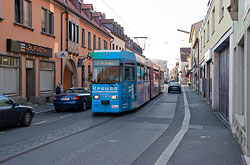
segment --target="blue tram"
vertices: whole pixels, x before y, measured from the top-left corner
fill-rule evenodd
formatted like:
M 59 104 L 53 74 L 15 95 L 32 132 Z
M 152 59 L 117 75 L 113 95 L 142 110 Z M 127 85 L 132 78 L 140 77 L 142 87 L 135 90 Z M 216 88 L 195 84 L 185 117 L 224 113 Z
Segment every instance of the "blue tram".
M 159 67 L 153 68 L 153 64 L 148 60 L 131 52 L 122 51 L 106 50 L 98 50 L 94 51 L 93 58 L 93 72 L 92 95 L 92 112 L 97 113 L 118 113 L 130 110 L 133 110 L 139 107 L 157 95 L 162 91 L 161 86 L 161 71 Z

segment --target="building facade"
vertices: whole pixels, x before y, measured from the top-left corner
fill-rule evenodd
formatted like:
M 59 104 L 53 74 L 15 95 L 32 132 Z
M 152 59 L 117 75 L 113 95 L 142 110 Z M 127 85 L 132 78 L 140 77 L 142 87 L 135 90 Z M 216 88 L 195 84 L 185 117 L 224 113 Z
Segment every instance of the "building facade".
M 189 48 L 180 48 L 180 68 L 179 79 L 181 84 L 187 84 L 187 81 L 188 79 L 186 75 L 187 71 L 187 69 L 189 65 L 188 57 L 190 54 L 191 49 Z
M 209 0 L 207 14 L 203 21 L 200 31 L 200 46 L 199 44 L 200 52 L 199 64 L 200 66 L 200 90 L 204 95 L 207 101 L 212 102 L 212 107 L 214 110 L 219 112 L 218 114 L 227 121 L 229 121 L 229 70 L 230 40 L 230 36 L 233 31 L 232 26 L 232 22 L 229 13 L 226 8 L 230 5 L 230 1 L 218 0 Z
M 250 61 L 250 16 L 249 12 L 250 8 L 250 0 L 237 0 L 235 1 L 231 1 L 229 8 L 229 12 L 233 23 L 234 31 L 232 35 L 231 51 L 230 58 L 230 95 L 229 100 L 230 118 L 230 122 L 233 133 L 241 145 L 244 152 L 249 158 L 250 154 L 250 66 L 248 65 Z
M 192 82 L 191 85 L 198 93 L 199 91 L 199 82 L 200 78 L 199 71 L 200 68 L 199 63 L 199 34 L 200 28 L 202 24 L 203 20 L 192 25 L 191 28 L 189 40 L 189 43 L 191 43 L 191 58 L 190 56 L 191 64 L 190 69 L 188 75 L 189 75 Z
M 58 82 L 62 84 L 64 89 L 72 87 L 89 87 L 91 79 L 91 59 L 86 58 L 94 49 L 109 49 L 112 37 L 108 31 L 106 31 L 102 25 L 98 23 L 98 19 L 92 18 L 92 5 L 85 4 L 81 1 L 75 0 L 70 0 L 66 1 L 62 0 L 12 0 L 10 1 L 1 1 L 0 10 L 0 27 L 1 25 L 0 38 L 0 93 L 10 96 L 19 102 L 23 104 L 30 102 L 42 104 L 52 101 L 55 93 L 55 87 Z

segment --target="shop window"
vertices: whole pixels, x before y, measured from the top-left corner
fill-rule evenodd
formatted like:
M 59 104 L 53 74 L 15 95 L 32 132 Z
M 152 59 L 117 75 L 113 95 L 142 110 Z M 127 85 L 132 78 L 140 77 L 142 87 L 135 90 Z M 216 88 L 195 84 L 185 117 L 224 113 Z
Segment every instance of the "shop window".
M 88 49 L 91 49 L 91 32 L 88 32 Z
M 54 13 L 44 8 L 40 9 L 42 10 L 41 13 L 41 30 L 43 33 L 47 33 L 53 35 L 54 35 Z
M 31 0 L 15 0 L 15 23 L 18 23 L 23 25 L 27 27 L 32 27 L 32 4 Z
M 5 77 L 0 79 L 0 93 L 5 94 L 19 94 L 19 58 L 9 57 L 4 56 L 0 56 L 0 77 Z
M 93 50 L 97 49 L 96 48 L 96 35 L 93 35 Z
M 40 83 L 39 84 L 39 88 L 40 92 L 50 92 L 54 91 L 55 87 L 55 72 L 54 63 L 50 62 L 48 62 L 40 61 L 40 68 L 39 73 L 40 71 L 39 75 L 40 75 L 39 79 Z
M 85 46 L 85 29 L 82 28 L 82 46 Z

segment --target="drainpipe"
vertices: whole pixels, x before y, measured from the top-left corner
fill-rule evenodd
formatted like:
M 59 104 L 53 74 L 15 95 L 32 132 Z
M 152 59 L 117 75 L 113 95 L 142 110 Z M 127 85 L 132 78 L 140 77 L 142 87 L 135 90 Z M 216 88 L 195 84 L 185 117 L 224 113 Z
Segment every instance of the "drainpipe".
M 68 34 L 67 36 L 68 28 L 68 4 L 64 12 L 61 13 L 61 51 L 65 51 L 63 49 L 63 15 L 66 14 L 66 49 L 68 52 Z M 61 58 L 61 85 L 63 85 L 63 58 Z
M 111 38 L 110 46 L 110 50 L 112 50 L 112 43 L 114 42 L 114 38 Z

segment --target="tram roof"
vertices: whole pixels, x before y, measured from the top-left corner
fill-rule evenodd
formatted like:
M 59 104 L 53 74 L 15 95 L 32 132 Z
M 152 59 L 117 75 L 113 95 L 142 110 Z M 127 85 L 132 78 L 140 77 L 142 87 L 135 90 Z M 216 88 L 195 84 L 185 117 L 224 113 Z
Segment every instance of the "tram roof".
M 135 59 L 135 54 L 132 52 L 125 51 L 119 50 L 95 50 L 92 58 L 95 59 L 126 59 L 135 60 L 136 58 Z

